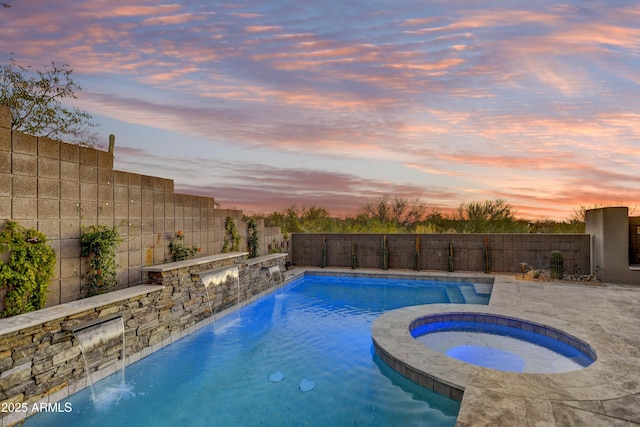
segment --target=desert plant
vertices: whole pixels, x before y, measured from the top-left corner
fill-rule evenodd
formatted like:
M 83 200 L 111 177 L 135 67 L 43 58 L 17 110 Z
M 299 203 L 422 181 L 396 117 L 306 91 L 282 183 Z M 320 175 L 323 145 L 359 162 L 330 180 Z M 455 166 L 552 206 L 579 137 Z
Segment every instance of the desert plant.
M 4 308 L 0 317 L 7 317 L 40 309 L 45 307 L 48 287 L 53 276 L 56 258 L 56 253 L 47 243 L 46 235 L 34 229 L 27 229 L 12 221 L 7 221 L 2 232 L 0 232 L 0 252 L 10 251 L 7 262 L 0 261 L 0 286 L 7 291 L 4 300 Z
M 563 275 L 563 255 L 561 251 L 555 250 L 551 252 L 550 267 L 550 275 L 552 279 L 562 279 Z
M 489 274 L 491 267 L 491 249 L 488 237 L 485 236 L 483 240 L 483 255 L 484 259 L 485 273 Z
M 447 269 L 450 273 L 454 271 L 454 251 L 453 244 L 449 242 L 448 248 L 447 265 Z

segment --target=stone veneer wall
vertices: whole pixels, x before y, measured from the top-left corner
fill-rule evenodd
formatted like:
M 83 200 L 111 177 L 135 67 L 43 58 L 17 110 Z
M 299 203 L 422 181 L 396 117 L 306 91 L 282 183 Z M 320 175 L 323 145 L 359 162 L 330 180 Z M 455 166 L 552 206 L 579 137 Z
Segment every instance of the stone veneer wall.
M 537 269 L 544 268 L 549 265 L 551 251 L 560 250 L 563 254 L 565 272 L 570 273 L 590 274 L 590 236 L 586 234 L 388 234 L 387 239 L 389 258 L 389 269 L 415 269 L 414 255 L 416 250 L 416 237 L 420 237 L 419 269 L 447 271 L 447 257 L 449 242 L 454 246 L 454 271 L 485 271 L 484 250 L 484 238 L 488 237 L 492 272 L 521 272 L 521 262 L 525 262 Z M 357 245 L 357 268 L 381 268 L 382 262 L 381 251 L 383 234 L 311 234 L 293 233 L 291 239 L 292 265 L 321 266 L 323 238 L 327 244 L 327 266 L 336 267 L 351 267 L 351 253 L 353 244 Z
M 239 301 L 246 301 L 275 285 L 266 268 L 277 264 L 284 275 L 287 253 L 266 255 L 258 258 L 246 259 L 247 253 L 242 253 L 223 259 L 224 254 L 215 257 L 220 260 L 213 265 L 207 262 L 203 263 L 196 259 L 165 264 L 144 268 L 148 275 L 149 282 L 158 285 L 163 285 L 174 290 L 175 298 L 178 303 L 190 305 L 197 301 L 191 294 L 199 295 L 206 300 L 206 294 L 204 288 L 199 281 L 199 274 L 227 267 L 237 266 L 239 271 L 239 290 L 238 283 L 233 279 L 228 279 L 218 286 L 209 287 L 208 292 L 215 313 L 235 305 Z M 207 301 L 204 301 L 204 309 L 208 312 Z
M 240 303 L 246 302 L 274 285 L 266 268 L 278 264 L 283 272 L 287 254 L 275 254 L 247 260 L 246 253 L 229 253 L 145 268 L 151 281 L 159 285 L 141 285 L 0 320 L 0 407 L 24 403 L 31 409 L 34 403 L 59 401 L 87 386 L 85 369 L 78 341 L 65 327 L 115 315 L 122 316 L 125 327 L 127 363 L 132 363 L 210 323 L 211 315 L 205 289 L 198 281 L 198 274 L 228 266 L 238 266 L 240 274 Z M 214 312 L 219 312 L 238 303 L 236 280 L 229 280 L 209 290 Z M 106 353 L 112 355 L 100 367 L 94 378 L 102 378 L 120 368 L 119 356 L 120 342 L 116 342 Z M 30 411 L 0 412 L 0 426 L 9 426 L 28 416 Z
M 221 253 L 226 233 L 225 229 L 226 217 L 232 217 L 242 238 L 239 250 L 247 250 L 246 225 L 242 220 L 242 210 L 217 209 L 214 198 L 174 193 L 174 180 L 113 170 L 114 157 L 113 153 L 32 136 L 12 131 L 10 112 L 6 107 L 0 106 L 0 228 L 8 218 L 28 228 L 35 228 L 46 234 L 57 254 L 55 276 L 49 288 L 48 306 L 78 300 L 82 294 L 82 277 L 87 271 L 88 261 L 80 257 L 79 241 L 83 227 L 98 224 L 117 228 L 123 240 L 118 249 L 117 262 L 120 266 L 117 273 L 119 289 L 139 284 L 144 280 L 143 267 L 161 263 L 171 259 L 168 246 L 176 231 L 184 230 L 184 244 L 202 247 L 202 256 Z M 288 248 L 278 227 L 266 228 L 263 221 L 258 221 L 260 236 L 260 254 L 267 254 L 271 246 L 279 246 L 284 253 Z M 3 290 L 0 288 L 0 312 L 2 308 Z

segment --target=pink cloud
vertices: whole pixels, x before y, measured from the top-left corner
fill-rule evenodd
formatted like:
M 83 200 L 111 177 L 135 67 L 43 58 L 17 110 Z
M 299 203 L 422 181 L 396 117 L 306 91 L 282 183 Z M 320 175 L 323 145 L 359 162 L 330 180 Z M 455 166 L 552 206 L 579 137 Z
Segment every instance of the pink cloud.
M 258 33 L 269 32 L 278 31 L 282 29 L 282 27 L 278 26 L 256 25 L 252 25 L 254 26 L 247 26 L 243 29 L 249 33 Z
M 34 0 L 24 0 L 11 6 L 11 24 L 0 27 L 0 48 L 37 67 L 51 58 L 72 65 L 84 89 L 77 103 L 94 113 L 127 123 L 180 134 L 221 150 L 263 150 L 267 158 L 281 157 L 291 164 L 329 165 L 332 161 L 351 162 L 355 170 L 366 170 L 370 162 L 398 172 L 397 179 L 381 179 L 368 189 L 364 173 L 347 176 L 293 173 L 281 163 L 274 179 L 260 175 L 272 197 L 303 197 L 292 189 L 284 196 L 275 193 L 297 181 L 309 197 L 337 197 L 346 206 L 349 198 L 334 191 L 314 192 L 325 181 L 357 195 L 398 190 L 410 176 L 423 178 L 425 183 L 402 191 L 425 194 L 424 187 L 437 193 L 446 185 L 456 185 L 441 201 L 456 206 L 461 198 L 509 195 L 521 206 L 560 211 L 579 197 L 611 199 L 617 193 L 630 200 L 640 155 L 636 154 L 640 126 L 637 65 L 640 35 L 636 23 L 640 7 L 634 3 L 606 4 L 575 2 L 552 4 L 441 2 L 428 5 L 389 2 L 379 9 L 366 2 L 347 2 L 337 11 L 319 2 L 311 15 L 303 2 L 287 8 L 266 8 L 264 2 L 177 4 L 159 6 L 145 0 L 131 6 L 121 2 L 65 2 L 44 8 Z M 184 158 L 182 176 L 190 177 L 186 185 L 208 189 Z M 246 188 L 244 180 L 234 174 L 215 178 L 233 188 Z M 177 174 L 171 159 L 153 158 L 147 161 Z M 230 196 L 221 183 L 215 190 Z M 137 167 L 146 167 L 141 160 L 130 160 Z

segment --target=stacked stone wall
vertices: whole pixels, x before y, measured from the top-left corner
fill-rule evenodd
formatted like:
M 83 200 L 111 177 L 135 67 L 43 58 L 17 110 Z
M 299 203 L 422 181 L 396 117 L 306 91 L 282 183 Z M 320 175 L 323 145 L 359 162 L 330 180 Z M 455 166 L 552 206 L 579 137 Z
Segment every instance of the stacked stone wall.
M 0 408 L 26 404 L 27 409 L 40 402 L 55 402 L 87 386 L 86 373 L 78 341 L 68 328 L 85 322 L 117 315 L 122 317 L 124 324 L 127 363 L 134 362 L 211 322 L 212 317 L 206 291 L 198 279 L 198 274 L 230 266 L 238 266 L 240 281 L 240 302 L 236 280 L 228 280 L 209 291 L 214 314 L 238 304 L 253 300 L 256 296 L 274 286 L 266 268 L 277 264 L 283 271 L 287 254 L 272 255 L 246 260 L 246 253 L 230 253 L 145 268 L 153 285 L 142 285 L 5 319 L 0 319 Z M 121 345 L 119 340 L 113 340 L 105 351 L 106 356 L 92 377 L 96 379 L 102 378 L 120 368 L 121 362 L 117 363 L 120 356 Z M 2 426 L 13 424 L 32 412 L 7 411 L 0 413 Z

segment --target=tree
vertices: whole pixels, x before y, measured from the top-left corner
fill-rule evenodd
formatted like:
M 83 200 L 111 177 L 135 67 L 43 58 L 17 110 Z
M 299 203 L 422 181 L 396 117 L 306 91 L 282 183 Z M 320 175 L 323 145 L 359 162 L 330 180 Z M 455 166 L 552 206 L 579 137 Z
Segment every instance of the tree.
M 292 232 L 326 232 L 335 231 L 336 220 L 330 217 L 329 212 L 324 208 L 313 205 L 309 207 L 292 205 L 282 210 L 273 212 L 267 215 L 256 215 L 255 218 L 262 218 L 265 222 L 265 226 L 270 227 L 279 226 L 283 232 L 291 233 Z
M 388 224 L 397 226 L 408 231 L 413 231 L 418 223 L 425 219 L 427 211 L 427 207 L 417 199 L 413 201 L 409 201 L 400 197 L 396 196 L 392 199 L 389 195 L 384 195 L 374 202 L 369 202 L 360 208 L 355 221 L 363 223 L 373 221 L 382 224 Z
M 509 203 L 502 199 L 497 199 L 493 201 L 489 200 L 482 202 L 471 202 L 460 205 L 457 212 L 454 216 L 457 221 L 462 225 L 462 229 L 457 231 L 474 233 L 485 232 L 527 232 L 528 222 L 523 220 L 518 220 L 515 216 L 515 211 Z
M 95 145 L 97 141 L 97 135 L 91 130 L 96 126 L 92 121 L 92 116 L 86 111 L 76 108 L 63 106 L 63 101 L 70 99 L 77 99 L 76 93 L 82 89 L 73 79 L 73 71 L 66 64 L 59 67 L 53 62 L 43 71 L 33 71 L 11 60 L 9 64 L 0 66 L 0 105 L 8 106 L 11 112 L 11 129 L 40 137 L 46 137 L 58 140 L 64 139 L 68 142 L 89 146 Z

